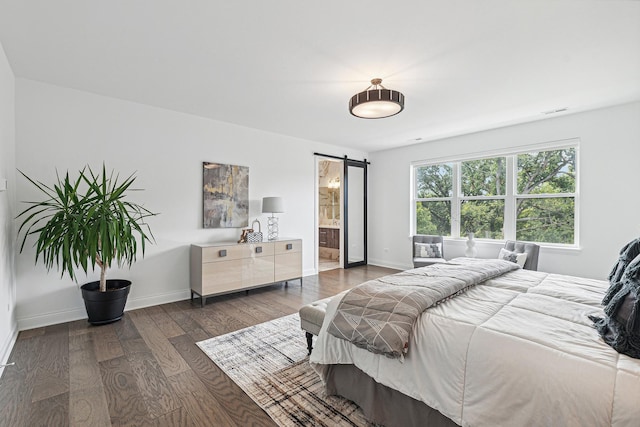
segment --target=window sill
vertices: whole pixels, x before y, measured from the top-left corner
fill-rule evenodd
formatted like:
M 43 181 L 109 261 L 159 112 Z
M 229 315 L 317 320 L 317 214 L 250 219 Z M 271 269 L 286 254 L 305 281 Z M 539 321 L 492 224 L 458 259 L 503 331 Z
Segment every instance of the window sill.
M 578 245 L 568 245 L 545 243 L 537 243 L 543 251 L 551 253 L 572 253 L 570 252 L 580 253 L 583 249 Z M 492 246 L 498 248 L 504 247 L 506 240 L 498 240 L 474 238 L 477 246 L 481 246 L 488 247 Z M 455 246 L 466 246 L 467 238 L 444 237 L 444 241 L 448 244 L 451 244 Z

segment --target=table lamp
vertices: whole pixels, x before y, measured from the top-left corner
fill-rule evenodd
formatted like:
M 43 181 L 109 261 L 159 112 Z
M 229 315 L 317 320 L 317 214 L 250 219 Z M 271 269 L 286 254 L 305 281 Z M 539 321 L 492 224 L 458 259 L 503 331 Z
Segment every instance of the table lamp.
M 284 207 L 284 203 L 283 198 L 279 197 L 264 197 L 262 201 L 262 213 L 271 213 L 271 215 L 268 219 L 268 240 L 276 240 L 278 237 L 278 218 L 273 214 L 277 213 L 281 213 L 285 212 Z

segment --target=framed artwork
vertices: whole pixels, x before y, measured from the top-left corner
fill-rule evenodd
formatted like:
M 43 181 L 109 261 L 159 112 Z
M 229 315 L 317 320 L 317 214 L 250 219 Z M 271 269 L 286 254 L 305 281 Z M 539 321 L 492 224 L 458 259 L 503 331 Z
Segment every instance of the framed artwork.
M 249 186 L 249 167 L 215 163 L 203 162 L 203 228 L 239 228 L 248 226 L 249 200 L 248 190 Z

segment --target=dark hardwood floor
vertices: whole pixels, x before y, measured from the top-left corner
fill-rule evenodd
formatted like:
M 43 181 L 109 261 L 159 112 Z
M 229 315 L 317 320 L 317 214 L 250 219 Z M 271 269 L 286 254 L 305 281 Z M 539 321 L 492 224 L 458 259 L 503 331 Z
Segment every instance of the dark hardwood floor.
M 122 321 L 96 328 L 83 320 L 20 332 L 10 358 L 17 365 L 6 368 L 0 380 L 0 426 L 275 426 L 274 422 L 194 344 L 199 341 L 297 312 L 303 305 L 341 292 L 367 280 L 397 272 L 388 268 L 365 266 L 347 270 L 337 269 L 304 278 L 302 288 L 297 280 L 286 286 L 279 284 L 250 291 L 248 295 L 243 292 L 209 299 L 203 309 L 198 302 L 183 301 L 126 312 Z M 304 332 L 300 330 L 300 346 L 306 346 Z

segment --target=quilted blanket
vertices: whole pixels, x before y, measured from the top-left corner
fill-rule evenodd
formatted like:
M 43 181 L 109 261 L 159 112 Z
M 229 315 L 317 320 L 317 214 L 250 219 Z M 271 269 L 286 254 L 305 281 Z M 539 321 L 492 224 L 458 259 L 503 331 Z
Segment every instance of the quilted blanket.
M 332 335 L 349 341 L 358 347 L 389 357 L 402 359 L 409 349 L 411 331 L 419 315 L 428 308 L 462 292 L 472 286 L 516 269 L 520 268 L 517 264 L 502 260 L 457 259 L 455 264 L 440 264 L 416 269 L 366 282 L 348 291 L 342 300 L 327 330 Z

